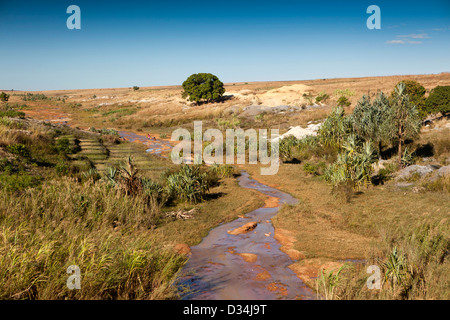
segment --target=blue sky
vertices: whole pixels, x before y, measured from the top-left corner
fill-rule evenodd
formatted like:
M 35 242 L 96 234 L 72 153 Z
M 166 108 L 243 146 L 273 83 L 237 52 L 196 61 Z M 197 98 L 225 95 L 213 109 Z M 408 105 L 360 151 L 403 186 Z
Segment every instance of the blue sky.
M 229 0 L 225 1 L 80 1 L 16 1 L 0 0 L 0 60 L 2 64 L 0 75 L 0 89 L 40 90 L 168 85 L 181 84 L 191 73 L 208 72 L 215 74 L 224 82 L 299 80 L 325 78 L 437 73 L 450 70 L 450 0 L 404 1 L 322 1 L 264 1 Z M 66 27 L 67 7 L 74 4 L 81 8 L 81 30 L 70 30 Z M 381 8 L 381 30 L 370 30 L 366 27 L 367 7 L 373 4 Z

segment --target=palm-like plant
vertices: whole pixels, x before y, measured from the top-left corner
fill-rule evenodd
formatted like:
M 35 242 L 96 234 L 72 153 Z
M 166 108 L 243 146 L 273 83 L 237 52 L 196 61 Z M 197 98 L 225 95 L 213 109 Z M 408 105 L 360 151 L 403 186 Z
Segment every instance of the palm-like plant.
M 391 106 L 388 110 L 387 119 L 383 124 L 382 130 L 390 140 L 395 141 L 398 145 L 398 161 L 399 167 L 403 167 L 402 158 L 403 152 L 402 148 L 405 140 L 415 138 L 419 134 L 421 126 L 421 120 L 416 106 L 410 103 L 409 98 L 405 91 L 405 83 L 399 83 L 395 89 L 392 101 Z
M 128 195 L 135 195 L 139 194 L 142 190 L 142 183 L 141 179 L 138 174 L 138 171 L 136 167 L 133 163 L 131 156 L 129 156 L 126 164 L 119 168 L 120 178 L 119 180 L 120 184 L 120 188 Z
M 353 130 L 351 123 L 351 119 L 345 115 L 345 110 L 341 107 L 335 107 L 320 128 L 318 132 L 318 135 L 321 142 L 322 143 L 327 146 L 335 146 L 339 147 Z
M 386 135 L 383 129 L 385 128 L 384 123 L 388 118 L 389 98 L 382 92 L 380 92 L 372 103 L 370 102 L 370 98 L 364 95 L 357 104 L 351 116 L 353 125 L 353 128 L 358 135 L 365 140 L 371 140 L 377 145 L 379 158 L 381 158 L 382 145 L 386 140 Z
M 184 201 L 195 203 L 203 200 L 205 195 L 209 191 L 209 186 L 207 181 L 207 177 L 206 173 L 201 173 L 199 167 L 197 166 L 182 165 L 179 172 L 172 174 L 167 177 L 167 187 L 168 193 L 174 197 Z
M 385 270 L 385 280 L 389 282 L 394 290 L 394 292 L 397 285 L 403 285 L 407 282 L 408 276 L 408 270 L 406 258 L 402 253 L 398 251 L 397 247 L 394 247 L 387 260 L 383 265 L 383 267 Z
M 374 156 L 374 150 L 370 141 L 366 141 L 361 144 L 354 135 L 350 135 L 343 144 L 342 147 L 344 151 L 339 154 L 336 161 L 325 170 L 325 179 L 335 187 L 346 184 L 351 184 L 354 189 L 358 190 L 361 186 L 370 184 L 370 176 L 372 172 L 372 163 L 375 161 Z
M 338 298 L 335 291 L 339 284 L 340 278 L 340 274 L 343 269 L 347 267 L 346 265 L 342 265 L 336 272 L 331 271 L 326 274 L 325 275 L 322 268 L 319 276 L 316 281 L 316 286 L 317 292 L 323 292 L 325 300 L 332 300 Z

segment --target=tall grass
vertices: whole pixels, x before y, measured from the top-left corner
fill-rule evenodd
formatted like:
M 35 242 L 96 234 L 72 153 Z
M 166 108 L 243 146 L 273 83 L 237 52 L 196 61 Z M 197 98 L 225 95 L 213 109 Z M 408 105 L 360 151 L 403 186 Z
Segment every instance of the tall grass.
M 152 212 L 159 209 L 146 202 L 140 197 L 129 197 L 114 188 L 108 188 L 104 182 L 79 184 L 67 178 L 44 183 L 41 188 L 28 189 L 21 195 L 0 190 L 0 267 L 0 299 L 171 299 L 177 297 L 175 289 L 171 286 L 177 276 L 177 272 L 185 260 L 171 250 L 163 247 L 152 234 L 153 227 Z M 67 275 L 66 270 L 69 265 L 78 265 L 81 270 L 81 290 L 70 291 L 66 286 Z
M 437 222 L 421 221 L 408 229 L 400 228 L 392 228 L 384 238 L 384 242 L 372 250 L 368 257 L 366 265 L 351 269 L 342 278 L 340 282 L 336 287 L 336 292 L 344 299 L 431 299 L 449 300 L 450 296 L 450 280 L 448 276 L 450 269 L 450 253 L 449 221 L 444 220 Z M 365 285 L 368 275 L 365 268 L 373 264 L 380 267 L 382 284 L 380 290 L 369 290 Z

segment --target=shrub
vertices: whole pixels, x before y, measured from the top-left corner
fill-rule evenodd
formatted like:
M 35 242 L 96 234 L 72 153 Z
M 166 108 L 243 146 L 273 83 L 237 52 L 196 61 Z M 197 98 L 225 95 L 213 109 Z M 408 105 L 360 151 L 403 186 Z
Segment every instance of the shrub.
M 317 96 L 315 101 L 317 102 L 315 103 L 324 102 L 329 99 L 329 95 L 324 92 L 320 92 Z
M 203 100 L 209 101 L 220 99 L 223 95 L 225 91 L 223 83 L 219 80 L 217 76 L 209 73 L 200 73 L 196 74 L 193 74 L 184 81 L 182 85 L 184 90 L 182 94 L 183 99 L 189 97 L 189 101 L 194 101 L 198 103 Z
M 303 171 L 308 174 L 310 174 L 316 176 L 322 175 L 324 171 L 325 167 L 325 162 L 321 162 L 317 164 L 306 162 L 303 167 Z
M 60 175 L 67 175 L 69 172 L 69 168 L 68 164 L 61 160 L 61 161 L 58 162 L 55 167 L 56 173 Z
M 362 145 L 357 142 L 354 136 L 350 136 L 343 145 L 344 151 L 338 155 L 336 162 L 335 162 L 325 169 L 325 178 L 333 187 L 338 188 L 342 186 L 351 186 L 354 190 L 358 190 L 363 184 L 367 185 L 371 183 L 372 164 L 375 160 L 373 148 L 369 142 L 364 142 Z
M 339 96 L 350 97 L 355 95 L 355 92 L 347 88 L 348 89 L 337 89 L 332 93 L 336 96 Z
M 340 96 L 337 101 L 337 105 L 341 107 L 347 107 L 351 105 L 351 103 L 348 98 L 344 96 Z
M 19 155 L 26 158 L 30 156 L 30 153 L 27 147 L 23 144 L 14 144 L 6 146 L 6 150 L 11 153 L 14 154 Z
M 352 123 L 350 118 L 345 115 L 345 110 L 341 107 L 335 107 L 320 128 L 318 132 L 319 140 L 325 145 L 338 146 L 342 145 L 342 144 L 353 131 Z
M 73 152 L 73 151 L 70 140 L 66 137 L 62 137 L 57 140 L 55 144 L 55 148 L 58 153 L 65 154 L 69 154 Z
M 438 86 L 431 90 L 429 97 L 426 100 L 426 105 L 428 113 L 436 113 L 440 112 L 444 117 L 450 112 L 450 86 Z
M 225 164 L 221 164 L 219 165 L 215 163 L 209 167 L 208 171 L 220 178 L 225 178 L 232 177 L 235 172 L 234 167 L 231 165 Z
M 409 100 L 411 104 L 415 105 L 418 111 L 421 118 L 425 118 L 428 112 L 425 107 L 425 97 L 426 89 L 419 83 L 413 80 L 403 80 L 396 84 L 397 87 L 400 83 L 404 84 L 405 88 L 404 90 L 405 94 L 409 96 Z M 393 97 L 395 95 L 395 91 L 392 94 Z
M 133 86 L 133 90 L 136 91 L 140 89 L 138 86 Z
M 8 192 L 19 192 L 30 187 L 36 186 L 41 183 L 42 178 L 31 175 L 25 172 L 20 172 L 18 173 L 10 174 L 4 173 L 0 174 L 0 189 L 4 189 Z
M 364 95 L 358 102 L 353 111 L 351 117 L 354 129 L 358 136 L 367 141 L 373 141 L 378 148 L 378 152 L 379 158 L 381 158 L 382 144 L 387 140 L 387 133 L 382 130 L 386 127 L 384 124 L 388 119 L 389 109 L 389 99 L 382 91 L 371 104 L 370 98 Z
M 43 94 L 37 94 L 27 93 L 23 95 L 22 98 L 23 101 L 30 101 L 45 100 L 49 99 L 48 97 Z
M 25 117 L 25 113 L 20 111 L 10 110 L 6 110 L 8 111 L 0 111 L 0 118 L 2 117 L 15 118 L 19 118 L 23 119 Z
M 0 101 L 5 102 L 7 102 L 8 101 L 10 96 L 4 92 L 3 91 L 0 95 Z
M 204 197 L 209 190 L 209 186 L 207 180 L 207 173 L 200 173 L 200 167 L 196 166 L 182 165 L 179 171 L 168 176 L 167 179 L 167 189 L 169 194 L 172 198 L 193 203 L 203 201 Z

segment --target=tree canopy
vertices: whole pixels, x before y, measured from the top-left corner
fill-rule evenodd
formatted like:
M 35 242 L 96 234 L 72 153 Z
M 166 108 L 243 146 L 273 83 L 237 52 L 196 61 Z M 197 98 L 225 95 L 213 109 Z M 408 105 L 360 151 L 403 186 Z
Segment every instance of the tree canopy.
M 196 74 L 193 74 L 186 79 L 182 84 L 184 91 L 182 94 L 183 99 L 189 97 L 189 101 L 194 101 L 198 103 L 203 100 L 208 102 L 219 99 L 222 97 L 225 91 L 223 83 L 218 79 L 218 77 L 210 73 L 200 73 Z
M 426 101 L 426 105 L 429 112 L 436 113 L 440 112 L 445 117 L 450 111 L 450 86 L 437 86 L 431 91 L 429 96 Z

